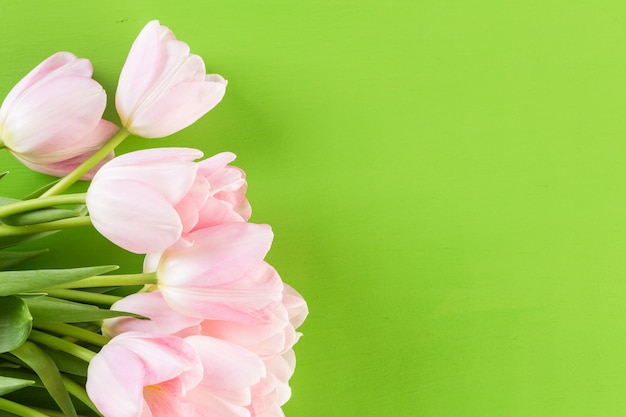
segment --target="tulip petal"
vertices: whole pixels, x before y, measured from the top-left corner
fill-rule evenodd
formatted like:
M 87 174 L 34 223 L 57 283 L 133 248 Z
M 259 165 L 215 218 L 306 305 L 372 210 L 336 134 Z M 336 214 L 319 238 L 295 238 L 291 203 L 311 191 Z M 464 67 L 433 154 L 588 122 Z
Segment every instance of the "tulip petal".
M 220 77 L 211 80 L 180 83 L 165 91 L 155 100 L 151 103 L 149 108 L 141 112 L 137 112 L 128 128 L 130 132 L 146 138 L 156 138 L 170 135 L 192 124 L 218 104 L 224 96 L 227 82 Z
M 155 20 L 147 23 L 135 40 L 129 53 L 120 75 L 116 96 L 116 107 L 124 125 L 128 125 L 133 116 L 133 113 L 149 93 L 152 86 L 159 84 L 163 76 L 168 73 L 175 64 L 189 55 L 189 47 L 182 42 L 176 41 L 173 33 L 164 26 L 160 26 L 159 21 Z M 173 43 L 179 48 L 171 47 L 168 55 L 168 44 Z
M 156 336 L 161 335 L 176 335 L 182 337 L 181 332 L 186 332 L 199 333 L 201 320 L 196 318 L 186 316 L 176 312 L 169 307 L 159 292 L 145 292 L 132 294 L 115 303 L 111 306 L 111 310 L 130 312 L 149 318 L 149 320 L 135 318 L 126 316 L 113 318 L 105 320 L 103 326 L 103 333 L 111 337 L 125 332 L 134 331 Z
M 112 339 L 90 362 L 86 387 L 89 396 L 103 414 L 107 416 L 124 417 L 134 417 L 141 415 L 144 404 L 144 388 L 161 384 L 162 388 L 174 395 L 183 395 L 198 384 L 202 378 L 202 368 L 196 353 L 183 339 L 171 336 L 165 337 L 148 337 L 140 333 L 129 332 Z
M 162 281 L 159 274 L 159 286 L 166 301 L 173 309 L 189 316 L 213 320 L 219 320 L 253 324 L 266 323 L 272 320 L 272 311 L 265 308 L 269 305 L 281 300 L 283 284 L 278 274 L 268 263 L 261 262 L 253 272 L 248 275 L 241 276 L 239 281 L 219 286 L 174 286 Z M 211 281 L 211 274 L 202 275 L 205 282 Z
M 85 59 L 79 59 L 73 54 L 69 52 L 58 52 L 49 57 L 38 65 L 19 81 L 7 95 L 4 100 L 0 109 L 0 120 L 4 120 L 9 110 L 15 101 L 21 94 L 42 81 L 54 76 L 62 75 L 64 76 L 91 77 L 93 70 L 91 63 Z
M 217 154 L 198 163 L 199 167 L 199 174 L 208 177 L 213 174 L 217 172 L 236 159 L 236 155 L 231 152 L 223 152 Z
M 107 187 L 99 184 L 102 180 L 136 181 L 144 184 L 146 188 L 150 188 L 162 195 L 165 200 L 172 204 L 178 203 L 187 193 L 194 183 L 198 165 L 192 161 L 202 156 L 202 151 L 190 148 L 154 148 L 133 152 L 119 156 L 107 164 L 105 172 L 95 178 L 90 190 L 94 195 Z M 122 198 L 127 198 L 129 194 L 113 189 L 108 190 L 117 193 Z
M 212 337 L 198 335 L 185 338 L 185 342 L 192 346 L 198 354 L 204 370 L 201 386 L 210 387 L 223 390 L 247 389 L 258 382 L 266 374 L 263 362 L 257 355 L 237 345 Z
M 162 194 L 149 188 L 138 182 L 126 180 L 108 180 L 96 182 L 99 171 L 87 194 L 87 204 L 94 227 L 103 235 L 117 245 L 133 253 L 145 253 L 158 252 L 168 247 L 178 240 L 182 232 L 182 226 L 180 218 L 172 206 Z
M 49 163 L 44 163 L 36 159 L 33 161 L 26 159 L 23 155 L 14 153 L 15 157 L 31 169 L 38 172 L 53 176 L 62 177 L 70 173 L 92 155 L 101 145 L 109 140 L 119 129 L 116 125 L 106 120 L 102 119 L 94 131 L 89 134 L 82 146 L 84 152 L 68 159 Z M 113 159 L 115 153 L 112 151 L 105 157 L 93 168 L 80 178 L 83 180 L 88 180 L 92 179 L 97 171 L 106 163 Z
M 229 223 L 193 232 L 190 236 L 194 239 L 194 245 L 188 248 L 168 250 L 163 255 L 157 273 L 159 277 L 160 284 L 170 287 L 212 287 L 236 281 L 249 274 L 256 269 L 270 248 L 273 235 L 270 226 L 250 223 Z
M 26 91 L 14 102 L 3 124 L 2 137 L 6 145 L 13 151 L 24 155 L 29 158 L 38 157 L 44 162 L 55 162 L 59 160 L 57 153 L 62 150 L 61 160 L 75 155 L 67 155 L 73 150 L 73 146 L 95 129 L 100 121 L 106 102 L 106 94 L 100 85 L 90 78 L 72 77 L 63 77 L 49 80 L 39 88 L 35 86 Z

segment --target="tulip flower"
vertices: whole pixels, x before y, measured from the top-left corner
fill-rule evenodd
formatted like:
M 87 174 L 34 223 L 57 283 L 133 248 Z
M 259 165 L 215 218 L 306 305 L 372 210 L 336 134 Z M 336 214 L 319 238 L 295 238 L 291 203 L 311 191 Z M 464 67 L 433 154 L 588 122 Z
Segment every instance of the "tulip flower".
M 195 414 L 184 414 L 196 417 L 210 417 L 221 416 L 246 417 L 250 415 L 247 409 L 252 403 L 252 387 L 258 384 L 266 375 L 265 364 L 258 356 L 237 345 L 211 337 L 201 336 L 190 336 L 184 340 L 195 349 L 202 363 L 204 374 L 201 382 L 186 395 L 184 400 L 193 404 Z
M 244 347 L 264 359 L 285 354 L 297 341 L 300 335 L 295 330 L 300 326 L 307 314 L 306 301 L 294 290 L 285 283 L 282 301 L 273 303 L 266 307 L 265 317 L 270 317 L 265 323 L 252 324 L 229 321 L 225 317 L 221 320 L 209 320 L 190 317 L 173 310 L 167 303 L 160 291 L 135 293 L 130 295 L 115 303 L 111 308 L 113 310 L 131 312 L 151 319 L 147 320 L 126 316 L 104 320 L 103 333 L 111 337 L 125 332 L 136 331 L 156 336 L 171 335 L 182 337 L 193 335 L 205 335 L 228 341 Z
M 104 165 L 93 179 L 87 194 L 87 204 L 94 227 L 103 235 L 117 245 L 133 253 L 160 253 L 181 239 L 187 244 L 191 244 L 191 232 L 199 228 L 230 222 L 244 222 L 250 215 L 249 205 L 245 197 L 245 174 L 240 169 L 225 165 L 236 157 L 231 153 L 223 153 L 198 163 L 192 161 L 202 156 L 202 151 L 186 148 L 158 148 L 132 152 L 118 157 Z
M 265 365 L 260 358 L 243 348 L 225 341 L 205 336 L 191 336 L 184 339 L 176 336 L 163 336 L 157 337 L 137 332 L 126 332 L 115 337 L 90 361 L 86 388 L 89 396 L 100 411 L 107 417 L 134 417 L 147 416 L 162 417 L 181 416 L 248 415 L 246 408 L 251 404 L 252 396 L 250 389 L 266 377 Z
M 189 46 L 185 43 L 176 39 L 172 31 L 155 21 L 151 21 L 142 30 L 133 44 L 121 73 L 116 96 L 116 107 L 125 128 L 131 133 L 148 138 L 155 138 L 170 135 L 190 125 L 218 104 L 224 95 L 227 82 L 218 74 L 207 75 L 203 60 L 199 56 L 191 54 Z
M 275 417 L 284 415 L 280 407 L 286 403 L 291 396 L 291 389 L 288 382 L 295 370 L 295 355 L 292 349 L 280 356 L 275 356 L 264 361 L 266 369 L 266 375 L 263 379 L 253 386 L 251 390 L 252 396 L 251 403 L 248 407 L 251 417 Z
M 34 170 L 52 175 L 62 176 L 68 173 L 98 149 L 119 130 L 115 125 L 101 118 L 106 104 L 106 94 L 101 85 L 91 78 L 93 70 L 91 63 L 86 59 L 80 59 L 68 52 L 59 52 L 46 59 L 29 73 L 9 92 L 0 108 L 0 143 L 5 147 L 19 160 Z M 93 169 L 85 178 L 93 176 Z
M 157 417 L 192 415 L 193 406 L 180 401 L 180 397 L 199 384 L 203 377 L 203 367 L 196 350 L 182 339 L 174 336 L 154 337 L 134 332 L 128 332 L 120 335 L 111 340 L 90 362 L 86 387 L 88 395 L 99 410 L 107 417 L 128 417 L 151 416 Z
M 194 242 L 192 246 L 168 249 L 161 255 L 156 271 L 157 285 L 168 305 L 178 312 L 188 316 L 206 319 L 255 324 L 267 323 L 273 319 L 267 308 L 270 304 L 281 301 L 283 284 L 276 270 L 262 260 L 270 247 L 273 235 L 269 226 L 241 222 L 229 223 L 195 231 L 191 235 Z

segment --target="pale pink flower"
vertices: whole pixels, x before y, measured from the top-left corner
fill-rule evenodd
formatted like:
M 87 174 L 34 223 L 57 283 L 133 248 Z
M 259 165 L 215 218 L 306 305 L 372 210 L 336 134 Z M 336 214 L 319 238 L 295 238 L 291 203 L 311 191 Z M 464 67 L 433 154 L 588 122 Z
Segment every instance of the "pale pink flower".
M 284 416 L 281 407 L 287 402 L 291 396 L 291 389 L 289 385 L 289 380 L 294 373 L 296 362 L 293 350 L 289 350 L 282 355 L 277 355 L 263 361 L 266 368 L 266 376 L 251 388 L 252 398 L 250 406 L 248 407 L 251 417 L 275 417 Z
M 198 318 L 256 324 L 266 323 L 273 318 L 266 308 L 271 304 L 280 301 L 282 296 L 283 284 L 277 272 L 268 264 L 263 259 L 270 247 L 273 236 L 270 226 L 243 222 L 224 224 L 195 231 L 190 234 L 194 244 L 188 247 L 172 248 L 165 251 L 160 257 L 156 271 L 158 286 L 168 304 L 175 310 L 183 314 Z
M 250 417 L 248 409 L 252 402 L 252 387 L 258 384 L 266 375 L 265 363 L 253 353 L 232 343 L 211 337 L 203 336 L 191 336 L 184 339 L 197 351 L 203 366 L 204 374 L 201 382 L 185 396 L 185 400 L 194 405 L 194 413 L 185 415 L 196 417 L 214 417 L 218 416 L 239 417 Z
M 289 381 L 295 369 L 295 357 L 292 348 L 300 335 L 294 330 L 301 325 L 308 312 L 305 301 L 293 288 L 285 285 L 282 300 L 267 307 L 272 312 L 283 311 L 286 317 L 279 314 L 270 317 L 272 321 L 254 325 L 228 321 L 204 320 L 186 316 L 171 309 L 159 291 L 133 294 L 115 303 L 111 309 L 136 313 L 151 320 L 144 320 L 128 317 L 121 317 L 104 320 L 103 332 L 111 337 L 124 332 L 140 331 L 155 336 L 174 334 L 181 337 L 198 336 L 210 336 L 207 343 L 215 343 L 215 339 L 223 340 L 231 345 L 223 345 L 230 350 L 237 345 L 245 349 L 244 357 L 251 353 L 261 359 L 267 371 L 264 377 L 251 386 L 250 398 L 244 390 L 237 404 L 246 406 L 252 417 L 275 417 L 282 416 L 281 406 L 290 398 L 291 392 Z M 225 395 L 221 392 L 222 386 L 210 387 L 194 390 L 195 394 L 188 398 L 199 398 Z M 239 413 L 232 414 L 232 408 L 227 415 L 235 415 L 248 416 L 239 409 Z M 212 415 L 199 413 L 198 416 Z
M 128 296 L 114 304 L 110 309 L 135 313 L 150 319 L 146 320 L 125 316 L 104 320 L 103 333 L 112 337 L 124 332 L 135 331 L 153 335 L 174 335 L 182 337 L 193 335 L 204 335 L 226 340 L 246 348 L 263 359 L 267 359 L 284 354 L 294 346 L 300 336 L 296 330 L 302 323 L 308 312 L 306 302 L 293 288 L 284 284 L 282 300 L 270 304 L 264 309 L 263 316 L 268 319 L 264 322 L 252 324 L 228 320 L 226 316 L 219 320 L 208 320 L 184 315 L 174 310 L 167 304 L 160 291 L 136 293 Z
M 249 218 L 250 208 L 245 196 L 246 184 L 243 170 L 226 165 L 236 157 L 231 153 L 222 153 L 199 162 L 193 162 L 202 156 L 202 151 L 188 148 L 156 148 L 132 152 L 118 157 L 104 165 L 93 179 L 87 194 L 87 204 L 94 227 L 103 235 L 117 245 L 134 253 L 159 253 L 181 240 L 184 245 L 191 244 L 190 233 L 200 226 L 204 227 L 229 222 L 243 222 Z
M 193 406 L 180 400 L 203 379 L 203 369 L 201 361 L 195 349 L 181 338 L 170 336 L 155 337 L 129 331 L 114 338 L 90 361 L 86 388 L 89 396 L 99 410 L 107 417 L 165 417 L 191 415 Z
M 9 92 L 0 108 L 0 140 L 16 158 L 34 170 L 48 174 L 60 176 L 65 175 L 99 148 L 118 131 L 118 127 L 101 118 L 106 104 L 106 94 L 101 85 L 91 78 L 93 70 L 91 63 L 86 59 L 80 59 L 68 52 L 59 52 L 46 59 L 29 73 Z M 94 168 L 85 178 L 93 176 Z
M 116 96 L 116 106 L 123 124 L 131 133 L 148 138 L 164 137 L 178 131 L 193 123 L 219 103 L 224 95 L 227 82 L 218 74 L 207 75 L 204 63 L 201 57 L 191 54 L 189 46 L 185 43 L 176 39 L 172 31 L 155 20 L 148 23 L 142 30 L 133 44 L 121 73 Z

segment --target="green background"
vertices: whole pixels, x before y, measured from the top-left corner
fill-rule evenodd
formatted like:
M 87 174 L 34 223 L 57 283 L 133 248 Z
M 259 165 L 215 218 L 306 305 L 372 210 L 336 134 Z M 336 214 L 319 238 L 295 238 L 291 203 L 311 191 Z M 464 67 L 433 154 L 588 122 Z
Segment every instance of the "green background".
M 208 71 L 223 74 L 229 81 L 226 97 L 218 107 L 193 126 L 163 140 L 129 139 L 119 151 L 156 146 L 194 146 L 210 154 L 229 149 L 238 154 L 237 165 L 247 170 L 254 222 L 272 224 L 276 237 L 268 260 L 307 298 L 311 312 L 296 350 L 299 364 L 292 382 L 293 398 L 284 408 L 288 417 L 485 416 L 626 416 L 626 256 L 626 165 L 626 8 L 620 0 L 544 0 L 540 1 L 452 0 L 147 1 L 0 1 L 0 98 L 34 65 L 60 49 L 93 60 L 96 79 L 106 87 L 112 103 L 118 75 L 132 41 L 146 22 L 158 18 L 206 60 Z M 54 249 L 30 266 L 78 266 L 114 262 L 130 273 L 140 269 L 141 259 L 116 249 L 92 232 L 80 230 L 53 237 L 46 242 Z M 1 194 L 19 196 L 48 178 L 28 172 L 3 152 L 0 161 L 12 174 L 0 184 Z M 105 116 L 118 122 L 112 106 Z

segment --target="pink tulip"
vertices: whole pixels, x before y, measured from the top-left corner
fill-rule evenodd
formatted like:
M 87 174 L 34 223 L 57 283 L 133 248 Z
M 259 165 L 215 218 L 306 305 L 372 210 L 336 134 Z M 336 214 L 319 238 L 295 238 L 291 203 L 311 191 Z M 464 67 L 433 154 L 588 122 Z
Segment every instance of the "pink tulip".
M 290 350 L 281 356 L 275 356 L 264 361 L 266 369 L 266 375 L 263 379 L 253 386 L 251 391 L 252 395 L 251 403 L 248 408 L 250 412 L 250 417 L 273 417 L 284 416 L 280 407 L 286 403 L 291 396 L 291 389 L 288 382 L 293 374 L 295 367 L 295 356 L 293 350 Z
M 280 301 L 282 296 L 283 284 L 278 274 L 270 265 L 262 261 L 270 247 L 273 235 L 269 226 L 240 222 L 220 225 L 192 232 L 193 246 L 167 249 L 161 256 L 156 271 L 158 286 L 169 306 L 180 313 L 193 317 L 216 320 L 258 324 L 271 321 L 272 317 L 266 309 L 270 304 Z
M 219 416 L 246 417 L 250 416 L 248 409 L 252 401 L 252 395 L 251 388 L 259 383 L 266 375 L 265 364 L 259 357 L 243 348 L 229 342 L 206 336 L 190 336 L 184 340 L 196 350 L 203 366 L 204 372 L 202 381 L 185 396 L 185 400 L 194 405 L 194 414 L 186 414 L 195 417 L 212 417 Z
M 218 320 L 205 320 L 184 315 L 174 310 L 167 304 L 160 291 L 136 293 L 128 296 L 114 304 L 110 309 L 135 313 L 150 319 L 144 320 L 126 316 L 104 320 L 103 333 L 112 337 L 124 332 L 135 331 L 157 336 L 172 335 L 183 337 L 194 335 L 205 335 L 228 341 L 244 347 L 264 359 L 282 355 L 294 346 L 301 334 L 295 331 L 307 315 L 306 301 L 294 290 L 285 284 L 282 300 L 268 305 L 263 315 L 268 318 L 267 322 L 251 324 L 228 320 L 228 316 Z
M 198 163 L 192 161 L 203 156 L 201 151 L 188 148 L 157 148 L 132 152 L 118 157 L 103 166 L 90 185 L 87 196 L 87 204 L 94 227 L 105 237 L 124 249 L 136 253 L 159 253 L 181 240 L 184 246 L 191 244 L 191 232 L 200 227 L 230 222 L 244 222 L 250 215 L 249 205 L 245 197 L 245 174 L 240 169 L 225 165 L 236 157 L 231 153 L 222 153 Z
M 99 148 L 119 130 L 115 125 L 101 118 L 106 104 L 106 93 L 100 85 L 91 78 L 93 70 L 90 62 L 86 59 L 80 59 L 68 52 L 59 52 L 46 59 L 28 74 L 9 92 L 0 108 L 0 143 L 4 144 L 14 156 L 32 169 L 47 174 L 60 176 L 65 175 Z M 95 169 L 84 177 L 91 178 Z
M 186 316 L 171 309 L 165 301 L 160 291 L 134 293 L 125 297 L 112 305 L 111 310 L 135 313 L 149 319 L 140 319 L 129 316 L 116 317 L 104 320 L 102 328 L 103 334 L 112 337 L 128 332 L 138 332 L 154 336 L 161 336 L 174 335 L 180 337 L 185 337 L 193 335 L 200 335 L 202 330 L 201 325 L 202 319 Z
M 89 365 L 86 387 L 89 396 L 99 410 L 107 417 L 141 417 L 145 416 L 164 417 L 191 415 L 194 406 L 181 400 L 190 390 L 198 385 L 203 377 L 202 363 L 195 349 L 182 339 L 174 336 L 154 337 L 134 332 L 129 332 L 115 337 L 93 358 Z
M 308 313 L 307 305 L 301 295 L 285 283 L 282 298 L 279 302 L 272 303 L 265 308 L 264 316 L 269 318 L 264 322 L 255 324 L 234 322 L 223 320 L 202 320 L 202 334 L 227 340 L 245 347 L 249 350 L 254 352 L 263 359 L 267 359 L 284 354 L 293 347 L 301 335 L 296 330 L 303 322 Z
M 150 21 L 142 30 L 133 44 L 121 73 L 116 96 L 116 106 L 123 124 L 131 133 L 148 138 L 155 138 L 170 135 L 190 125 L 218 104 L 224 95 L 227 82 L 221 76 L 214 74 L 207 76 L 203 60 L 199 56 L 191 54 L 189 46 L 185 43 L 176 39 L 172 31 L 155 21 Z

